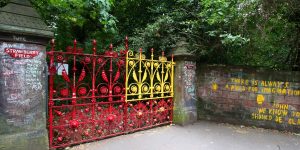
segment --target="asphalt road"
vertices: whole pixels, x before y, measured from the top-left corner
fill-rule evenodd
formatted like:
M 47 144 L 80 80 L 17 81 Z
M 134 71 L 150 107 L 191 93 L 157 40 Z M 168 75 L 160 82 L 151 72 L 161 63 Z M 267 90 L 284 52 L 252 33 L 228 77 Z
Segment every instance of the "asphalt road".
M 209 122 L 205 121 L 200 121 L 194 124 L 182 127 L 177 125 L 171 126 L 166 126 L 155 128 L 126 135 L 119 136 L 90 143 L 75 146 L 67 149 L 76 150 L 300 150 L 300 135 L 296 134 L 280 132 L 275 130 L 269 130 L 258 128 L 254 128 Z

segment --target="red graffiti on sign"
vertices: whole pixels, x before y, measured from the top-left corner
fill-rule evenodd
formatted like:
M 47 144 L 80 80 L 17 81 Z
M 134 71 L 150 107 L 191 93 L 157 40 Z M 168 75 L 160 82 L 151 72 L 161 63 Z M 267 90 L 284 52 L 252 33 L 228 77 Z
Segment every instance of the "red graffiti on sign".
M 35 56 L 39 55 L 39 51 L 35 50 L 20 49 L 12 48 L 5 48 L 5 53 L 9 54 L 11 57 L 16 58 L 25 58 L 30 59 L 35 57 Z

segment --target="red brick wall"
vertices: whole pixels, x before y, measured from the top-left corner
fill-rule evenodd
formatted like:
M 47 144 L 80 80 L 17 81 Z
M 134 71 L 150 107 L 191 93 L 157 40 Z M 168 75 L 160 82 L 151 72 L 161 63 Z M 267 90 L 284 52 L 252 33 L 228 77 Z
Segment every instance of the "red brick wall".
M 218 121 L 257 126 L 282 130 L 287 130 L 296 132 L 300 132 L 300 72 L 290 72 L 274 71 L 242 67 L 230 66 L 203 65 L 198 67 L 197 72 L 197 86 L 198 108 L 198 116 L 202 119 L 214 120 Z

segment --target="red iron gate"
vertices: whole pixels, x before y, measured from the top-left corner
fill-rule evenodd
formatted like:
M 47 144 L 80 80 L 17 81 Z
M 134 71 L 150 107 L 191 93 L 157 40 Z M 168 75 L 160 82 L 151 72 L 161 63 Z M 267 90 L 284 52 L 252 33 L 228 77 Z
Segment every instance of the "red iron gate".
M 64 51 L 55 51 L 54 39 L 51 43 L 51 50 L 47 54 L 49 61 L 49 93 L 48 114 L 49 142 L 50 148 L 54 148 L 65 147 L 73 144 L 77 144 L 145 129 L 164 124 L 169 124 L 172 122 L 173 102 L 173 79 L 174 61 L 166 61 L 166 57 L 162 56 L 158 60 L 154 60 L 153 53 L 150 60 L 144 58 L 141 51 L 134 57 L 133 52 L 129 51 L 126 37 L 125 45 L 126 49 L 119 52 L 114 52 L 111 44 L 110 49 L 102 54 L 97 54 L 96 45 L 96 40 L 93 41 L 92 54 L 84 54 L 82 48 L 78 48 L 75 39 L 73 47 L 69 47 Z M 138 68 L 138 74 L 134 71 Z

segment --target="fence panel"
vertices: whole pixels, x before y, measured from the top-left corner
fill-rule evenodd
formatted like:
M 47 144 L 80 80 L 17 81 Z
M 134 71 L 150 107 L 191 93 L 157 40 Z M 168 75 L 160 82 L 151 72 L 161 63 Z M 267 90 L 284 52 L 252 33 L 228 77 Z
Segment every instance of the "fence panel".
M 125 44 L 126 49 L 118 52 L 113 51 L 113 47 L 101 54 L 96 54 L 96 40 L 93 41 L 93 54 L 83 53 L 83 48 L 78 48 L 76 39 L 72 47 L 67 47 L 65 51 L 56 51 L 54 41 L 51 42 L 52 46 L 51 50 L 47 53 L 49 61 L 49 86 L 48 123 L 50 148 L 57 148 L 86 142 L 140 130 L 164 124 L 168 124 L 172 122 L 173 103 L 173 87 L 174 61 L 168 61 L 164 54 L 157 60 L 154 60 L 153 49 L 151 53 L 151 59 L 146 59 L 141 51 L 134 56 L 134 52 L 128 50 L 127 37 Z

